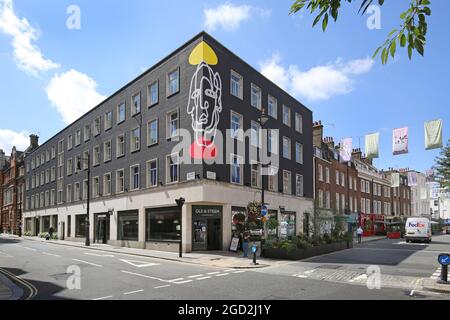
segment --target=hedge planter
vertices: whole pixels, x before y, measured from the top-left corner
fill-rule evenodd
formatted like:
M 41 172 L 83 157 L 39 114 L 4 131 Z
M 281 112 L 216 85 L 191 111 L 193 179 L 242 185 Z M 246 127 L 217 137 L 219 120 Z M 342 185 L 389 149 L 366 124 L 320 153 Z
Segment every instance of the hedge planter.
M 305 249 L 296 249 L 289 251 L 285 249 L 277 248 L 267 248 L 263 250 L 262 256 L 265 258 L 287 260 L 300 260 L 312 257 L 330 253 L 347 249 L 353 248 L 353 242 L 343 242 L 323 245 L 309 248 Z

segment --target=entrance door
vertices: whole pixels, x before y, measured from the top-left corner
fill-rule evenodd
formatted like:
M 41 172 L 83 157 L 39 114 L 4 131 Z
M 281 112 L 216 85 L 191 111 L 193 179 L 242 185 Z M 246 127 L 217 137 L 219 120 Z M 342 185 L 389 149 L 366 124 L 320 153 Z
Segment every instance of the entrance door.
M 107 244 L 108 241 L 110 236 L 109 233 L 109 220 L 108 215 L 96 215 L 96 222 L 95 227 L 96 231 L 95 238 L 96 242 L 99 243 Z
M 207 249 L 210 250 L 221 250 L 221 220 L 219 219 L 208 219 L 207 230 Z
M 208 225 L 206 219 L 197 219 L 193 221 L 193 250 L 207 250 L 207 229 Z
M 38 236 L 40 232 L 40 219 L 36 218 L 35 219 L 35 236 Z

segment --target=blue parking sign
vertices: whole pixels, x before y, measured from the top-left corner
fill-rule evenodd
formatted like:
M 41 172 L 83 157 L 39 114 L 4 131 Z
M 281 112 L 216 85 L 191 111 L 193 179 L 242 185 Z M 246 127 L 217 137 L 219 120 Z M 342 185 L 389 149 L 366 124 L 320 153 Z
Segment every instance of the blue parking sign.
M 446 266 L 450 265 L 450 255 L 448 254 L 443 254 L 439 255 L 439 256 L 438 260 L 441 265 Z
M 263 217 L 267 215 L 268 211 L 268 209 L 267 205 L 262 205 L 261 212 L 261 214 Z

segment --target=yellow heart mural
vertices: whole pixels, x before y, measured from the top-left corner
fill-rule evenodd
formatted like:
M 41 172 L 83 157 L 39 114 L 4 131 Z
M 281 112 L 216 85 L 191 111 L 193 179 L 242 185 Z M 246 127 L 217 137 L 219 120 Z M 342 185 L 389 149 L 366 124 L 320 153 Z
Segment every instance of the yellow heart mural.
M 203 41 L 197 45 L 194 49 L 190 55 L 189 59 L 189 63 L 192 65 L 198 65 L 203 61 L 209 65 L 217 65 L 218 63 L 218 58 L 215 52 L 214 51 L 206 42 Z

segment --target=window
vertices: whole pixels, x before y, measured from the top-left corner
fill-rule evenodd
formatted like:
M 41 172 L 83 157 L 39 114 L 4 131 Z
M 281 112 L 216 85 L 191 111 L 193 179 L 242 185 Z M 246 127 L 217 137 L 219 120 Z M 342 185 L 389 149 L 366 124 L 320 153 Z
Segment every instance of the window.
M 336 193 L 336 212 L 340 213 L 341 211 L 340 201 L 340 197 L 339 193 Z
M 178 136 L 179 123 L 179 119 L 178 110 L 177 110 L 167 114 L 167 134 L 166 132 L 167 139 L 171 139 Z
M 51 182 L 54 182 L 56 179 L 56 169 L 55 167 L 51 167 Z
M 341 172 L 341 184 L 344 188 L 345 186 L 345 174 Z
M 261 147 L 261 126 L 257 123 L 255 121 L 251 121 L 251 145 L 255 147 Z
M 242 184 L 242 160 L 239 156 L 232 154 L 231 157 L 231 183 L 238 184 Z
M 74 201 L 77 201 L 81 199 L 80 196 L 80 183 L 78 182 L 77 181 L 74 185 Z
M 179 69 L 173 71 L 168 74 L 168 96 L 170 96 L 178 92 L 179 92 Z
M 98 166 L 100 163 L 100 145 L 99 147 L 98 145 L 93 147 L 93 166 Z
M 370 189 L 371 190 L 370 186 L 370 182 L 368 181 L 366 181 L 366 192 L 370 194 L 371 193 Z
M 138 219 L 138 210 L 134 211 L 118 212 L 118 240 L 138 241 Z
M 323 166 L 319 164 L 318 167 L 318 177 L 319 181 L 323 181 Z
M 268 97 L 268 115 L 276 119 L 277 119 L 277 99 L 270 95 Z
M 124 135 L 119 135 L 117 138 L 116 153 L 116 157 L 118 158 L 124 156 L 125 152 L 125 139 Z
M 132 191 L 137 190 L 140 188 L 140 167 L 139 165 L 135 165 L 130 168 L 130 188 Z
M 303 164 L 303 145 L 297 142 L 296 145 L 296 162 L 302 164 Z
M 349 198 L 349 208 L 350 212 L 353 212 L 353 198 L 351 195 Z
M 291 140 L 288 138 L 287 137 L 283 137 L 283 157 L 287 159 L 291 159 Z
M 325 173 L 325 181 L 326 183 L 330 183 L 330 169 L 327 167 L 326 166 Z
M 133 96 L 132 99 L 132 105 L 131 114 L 134 115 L 139 114 L 141 111 L 141 96 L 140 91 L 139 93 Z
M 70 150 L 73 148 L 73 136 L 71 135 L 69 135 L 67 139 L 67 149 Z M 47 150 L 46 152 L 46 160 L 48 163 L 49 159 L 49 154 Z
M 271 191 L 278 192 L 277 186 L 278 184 L 278 176 L 277 171 L 278 173 L 278 168 L 274 167 L 269 167 L 268 184 L 268 189 Z
M 95 198 L 99 197 L 100 193 L 100 181 L 99 177 L 94 177 L 93 180 L 93 190 L 92 194 L 93 198 Z
M 336 170 L 335 175 L 336 185 L 340 185 L 340 172 Z
M 318 204 L 319 208 L 323 208 L 324 206 L 324 199 L 323 190 L 319 189 L 318 192 Z
M 278 130 L 274 129 L 269 129 L 268 132 L 267 137 L 268 139 L 267 144 L 268 142 L 267 151 L 268 149 L 271 154 L 278 154 Z
M 136 128 L 131 131 L 131 152 L 135 152 L 140 150 L 140 128 Z
M 156 81 L 148 87 L 148 95 L 149 107 L 150 107 L 157 104 L 159 101 L 159 85 L 158 81 Z
M 148 124 L 147 144 L 149 147 L 158 143 L 158 121 L 156 118 L 155 120 L 149 121 Z
M 296 177 L 296 195 L 299 196 L 303 197 L 304 196 L 303 179 L 303 175 L 297 174 Z
M 257 86 L 253 84 L 251 84 L 251 105 L 256 108 L 260 110 L 261 110 L 261 102 L 262 94 L 261 89 Z
M 289 171 L 284 170 L 283 173 L 283 193 L 288 194 L 292 194 L 292 179 L 291 172 Z
M 146 240 L 180 240 L 181 214 L 181 210 L 177 207 L 169 207 L 165 208 L 146 209 L 146 222 L 147 220 L 146 229 Z
M 371 213 L 371 208 L 370 199 L 366 199 L 366 209 L 367 213 Z
M 291 112 L 290 108 L 284 105 L 283 106 L 283 124 L 284 124 L 290 127 L 291 125 Z
M 243 98 L 243 77 L 234 71 L 232 69 L 231 74 L 231 95 L 232 95 L 241 99 Z
M 300 133 L 303 133 L 303 119 L 301 114 L 297 113 L 295 113 L 295 130 Z
M 94 136 L 98 136 L 100 134 L 101 130 L 101 118 L 99 117 L 94 120 Z
M 54 159 L 55 159 L 56 155 L 56 148 L 53 146 L 51 149 L 51 158 Z M 80 137 L 81 135 L 81 131 L 79 131 L 80 133 Z
M 116 171 L 116 193 L 120 193 L 124 192 L 125 188 L 125 183 L 124 170 L 122 169 Z
M 331 209 L 330 197 L 330 193 L 331 192 L 327 191 L 325 193 L 325 203 L 326 209 Z
M 286 212 L 281 214 L 280 233 L 280 237 L 283 238 L 289 238 L 293 237 L 297 234 L 296 231 L 296 216 L 295 212 Z
M 111 160 L 112 156 L 112 154 L 111 141 L 108 141 L 104 142 L 104 162 L 107 162 Z
M 352 184 L 353 179 L 350 177 L 349 178 L 349 188 L 351 191 L 353 187 Z
M 67 184 L 66 191 L 66 201 L 67 203 L 71 203 L 72 201 L 72 186 L 70 183 L 68 186 Z M 48 198 L 48 193 L 46 193 L 46 202 Z
M 357 178 L 354 178 L 354 184 L 353 182 L 354 187 L 354 191 L 358 191 L 357 184 Z
M 67 175 L 69 176 L 73 174 L 73 159 L 71 158 L 70 157 L 67 161 Z
M 88 161 L 89 155 L 89 151 L 85 151 L 83 154 L 83 170 L 87 170 L 89 165 Z
M 85 125 L 84 130 L 84 140 L 85 142 L 89 140 L 90 138 L 91 132 L 91 128 L 90 124 L 86 124 L 88 125 Z
M 147 162 L 147 188 L 154 187 L 156 187 L 158 183 L 158 170 L 157 159 L 155 159 Z
M 75 134 L 75 146 L 79 146 L 81 143 L 81 130 L 77 130 Z M 53 156 L 52 157 L 53 159 Z
M 84 180 L 83 183 L 83 188 L 82 192 L 83 196 L 83 200 L 86 200 L 88 196 L 88 180 Z
M 361 192 L 365 193 L 365 185 L 366 187 L 365 182 L 364 180 L 361 180 Z
M 111 173 L 108 173 L 104 175 L 103 184 L 103 195 L 110 195 L 111 193 Z
M 122 103 L 118 105 L 117 110 L 117 123 L 121 123 L 125 121 L 126 117 L 126 104 L 127 103 L 123 102 Z
M 105 115 L 105 131 L 106 131 L 112 128 L 113 118 L 113 113 L 111 112 L 107 112 Z
M 231 134 L 231 138 L 241 140 L 242 142 L 243 138 L 243 129 L 242 131 L 243 123 L 243 116 L 233 111 L 231 111 L 231 128 L 230 132 Z
M 76 215 L 75 218 L 75 237 L 80 238 L 84 238 L 86 235 L 86 219 L 87 215 Z
M 49 162 L 50 160 L 50 151 L 48 150 L 46 150 L 45 154 L 45 158 L 46 162 Z M 68 140 L 68 144 L 70 140 L 71 150 L 73 147 L 73 138 L 71 138 L 70 139 L 71 135 Z
M 179 181 L 179 155 L 177 154 L 173 154 L 166 157 L 166 182 L 169 183 L 175 183 Z
M 261 178 L 260 180 L 261 175 L 260 168 L 260 164 L 256 163 L 252 163 L 251 166 L 251 186 L 253 187 L 260 188 L 261 186 Z

